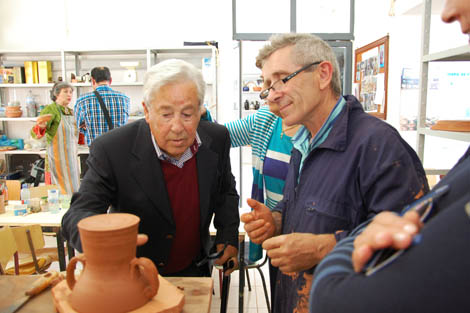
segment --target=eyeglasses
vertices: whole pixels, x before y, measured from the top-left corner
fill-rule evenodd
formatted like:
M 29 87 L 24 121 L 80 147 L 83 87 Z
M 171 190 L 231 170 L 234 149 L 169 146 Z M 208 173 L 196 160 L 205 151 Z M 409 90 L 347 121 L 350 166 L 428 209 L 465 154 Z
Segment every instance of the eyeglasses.
M 318 61 L 307 65 L 294 72 L 282 79 L 280 79 L 275 82 L 268 88 L 264 90 L 260 93 L 260 98 L 263 100 L 267 98 L 271 89 L 274 90 L 278 89 L 285 84 L 290 80 L 303 71 L 314 65 L 317 65 L 324 61 Z M 274 86 L 278 85 L 277 86 L 277 87 Z

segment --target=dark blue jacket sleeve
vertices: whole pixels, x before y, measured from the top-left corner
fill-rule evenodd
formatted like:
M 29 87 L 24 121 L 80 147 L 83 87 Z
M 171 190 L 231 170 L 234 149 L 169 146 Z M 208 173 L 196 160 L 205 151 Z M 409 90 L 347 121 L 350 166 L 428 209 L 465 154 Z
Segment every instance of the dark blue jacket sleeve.
M 454 203 L 445 210 L 430 220 L 422 229 L 420 242 L 410 248 L 391 264 L 371 276 L 355 273 L 352 266 L 351 257 L 355 236 L 362 231 L 358 229 L 351 236 L 339 242 L 335 248 L 318 266 L 314 274 L 314 279 L 310 295 L 310 313 L 325 312 L 369 312 L 392 313 L 409 312 L 470 312 L 470 299 L 467 294 L 470 289 L 470 272 L 468 268 L 470 261 L 470 204 L 470 193 L 467 196 Z

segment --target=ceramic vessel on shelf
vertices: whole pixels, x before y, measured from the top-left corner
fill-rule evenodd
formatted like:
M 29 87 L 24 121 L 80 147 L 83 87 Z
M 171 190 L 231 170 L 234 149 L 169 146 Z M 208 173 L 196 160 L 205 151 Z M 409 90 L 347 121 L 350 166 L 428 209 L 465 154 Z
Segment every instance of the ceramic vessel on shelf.
M 136 259 L 136 248 L 139 219 L 136 215 L 121 213 L 113 213 L 97 215 L 85 218 L 78 223 L 80 237 L 84 254 L 78 255 L 71 260 L 67 267 L 67 284 L 72 291 L 69 298 L 70 305 L 77 311 L 82 313 L 93 312 L 105 312 L 114 313 L 131 311 L 143 306 L 157 294 L 159 285 L 157 268 L 151 260 L 143 257 Z M 84 265 L 80 276 L 76 280 L 74 272 L 78 261 Z
M 7 106 L 5 110 L 5 116 L 10 118 L 14 118 L 21 117 L 22 115 L 22 111 L 20 106 Z

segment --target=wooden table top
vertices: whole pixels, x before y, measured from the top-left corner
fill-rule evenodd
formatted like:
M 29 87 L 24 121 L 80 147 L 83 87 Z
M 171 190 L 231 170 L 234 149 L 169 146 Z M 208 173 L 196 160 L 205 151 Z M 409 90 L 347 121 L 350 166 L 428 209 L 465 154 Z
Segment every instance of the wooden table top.
M 175 286 L 184 288 L 185 300 L 183 308 L 183 313 L 208 313 L 210 309 L 212 295 L 213 283 L 212 278 L 206 277 L 164 277 Z M 0 312 L 10 305 L 16 300 L 22 297 L 25 291 L 30 284 L 38 278 L 38 276 L 30 275 L 13 276 L 5 275 L 0 275 Z M 47 289 L 35 297 L 30 299 L 17 313 L 55 313 L 56 311 L 53 302 L 51 290 Z

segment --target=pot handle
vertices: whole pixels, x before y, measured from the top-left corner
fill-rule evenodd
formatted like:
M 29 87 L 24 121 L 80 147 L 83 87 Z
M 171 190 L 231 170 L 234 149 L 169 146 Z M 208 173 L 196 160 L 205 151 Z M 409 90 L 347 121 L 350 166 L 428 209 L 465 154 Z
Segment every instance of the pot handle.
M 74 287 L 76 282 L 74 271 L 75 271 L 77 261 L 79 261 L 83 264 L 83 268 L 85 268 L 86 264 L 86 258 L 84 254 L 79 254 L 70 260 L 66 270 L 66 281 L 71 291 Z
M 159 284 L 158 271 L 154 263 L 150 259 L 143 257 L 135 258 L 130 262 L 131 268 L 130 274 L 132 279 L 143 280 L 146 285 L 144 291 L 144 295 L 149 299 L 153 298 L 158 292 Z

